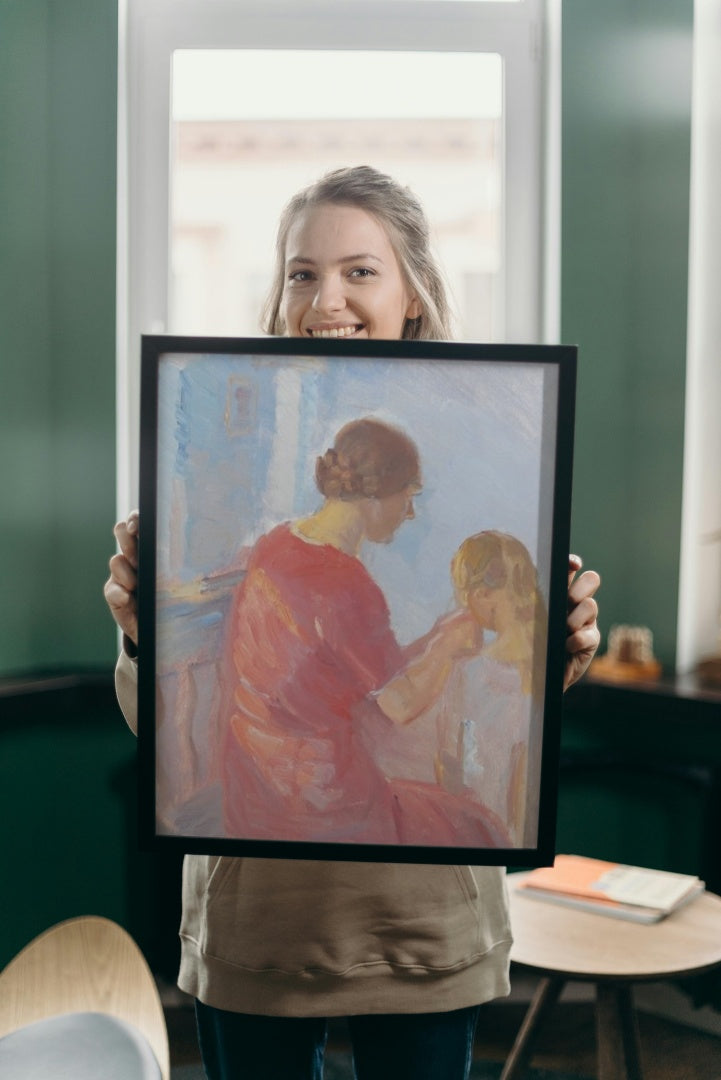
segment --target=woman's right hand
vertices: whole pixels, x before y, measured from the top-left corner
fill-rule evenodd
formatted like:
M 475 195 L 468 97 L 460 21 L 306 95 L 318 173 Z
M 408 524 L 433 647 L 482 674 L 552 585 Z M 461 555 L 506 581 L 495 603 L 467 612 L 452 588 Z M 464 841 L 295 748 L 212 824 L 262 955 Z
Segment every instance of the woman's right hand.
M 138 639 L 137 586 L 139 515 L 136 509 L 130 513 L 127 519 L 116 524 L 113 531 L 120 549 L 109 561 L 110 575 L 104 586 L 104 596 L 115 621 L 125 635 L 137 646 Z
M 458 659 L 475 655 L 481 650 L 484 642 L 483 632 L 478 622 L 470 612 L 464 609 L 460 609 L 442 617 L 436 624 L 435 629 L 442 641 L 449 657 L 453 659 Z

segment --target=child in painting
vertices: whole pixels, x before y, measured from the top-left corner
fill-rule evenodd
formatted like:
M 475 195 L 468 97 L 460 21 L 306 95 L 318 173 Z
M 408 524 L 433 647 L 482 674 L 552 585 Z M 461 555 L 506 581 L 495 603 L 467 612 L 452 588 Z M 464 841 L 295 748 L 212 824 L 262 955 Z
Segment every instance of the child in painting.
M 207 1076 L 212 1080 L 233 1076 L 262 1080 L 322 1077 L 328 1016 L 348 1016 L 357 1080 L 466 1080 L 480 1003 L 508 993 L 511 934 L 502 868 L 287 860 L 187 855 L 184 863 L 180 987 L 196 999 L 199 1039 Z M 448 307 L 441 275 L 430 250 L 428 224 L 420 203 L 409 190 L 370 166 L 338 169 L 293 197 L 279 224 L 276 270 L 264 330 L 278 335 L 430 339 L 450 338 Z M 105 598 L 125 637 L 115 682 L 127 722 L 135 726 L 137 713 L 137 615 L 138 515 L 133 513 L 114 528 L 120 551 L 111 560 Z M 582 677 L 599 644 L 594 595 L 600 581 L 593 571 L 578 575 L 580 560 L 570 557 L 566 649 L 566 686 Z M 306 526 L 305 547 L 323 539 Z
M 482 641 L 477 617 L 465 607 L 437 621 L 428 634 L 402 650 L 394 635 L 385 598 L 359 558 L 364 543 L 390 543 L 401 525 L 414 517 L 414 499 L 421 490 L 420 460 L 415 445 L 404 432 L 371 416 L 347 423 L 315 466 L 316 483 L 324 502 L 311 516 L 278 526 L 257 542 L 233 606 L 228 674 L 232 689 L 223 759 L 227 835 L 267 839 L 380 843 L 466 844 L 476 847 L 507 847 L 510 839 L 500 823 L 466 792 L 386 777 L 361 739 L 363 715 L 370 707 L 389 724 L 408 725 L 435 702 L 460 658 L 476 652 Z
M 516 847 L 536 844 L 540 755 L 540 706 L 543 700 L 546 613 L 533 562 L 521 540 L 502 532 L 484 531 L 464 540 L 451 562 L 451 575 L 458 602 L 473 615 L 486 640 L 480 654 L 454 671 L 438 711 L 439 747 L 436 762 L 437 779 L 448 791 L 472 790 L 505 821 Z

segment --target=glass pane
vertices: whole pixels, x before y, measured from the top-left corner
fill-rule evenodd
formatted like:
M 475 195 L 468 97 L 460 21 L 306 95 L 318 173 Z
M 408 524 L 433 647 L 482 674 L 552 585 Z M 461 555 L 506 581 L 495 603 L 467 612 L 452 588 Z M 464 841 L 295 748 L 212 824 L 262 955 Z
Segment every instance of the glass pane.
M 371 164 L 411 187 L 423 201 L 431 222 L 435 249 L 446 273 L 457 315 L 457 337 L 490 341 L 499 337 L 502 258 L 502 60 L 495 54 L 334 51 L 192 51 L 176 51 L 173 66 L 173 136 L 172 140 L 170 327 L 171 333 L 258 334 L 260 312 L 271 278 L 275 230 L 282 207 L 296 191 L 329 170 L 347 165 Z

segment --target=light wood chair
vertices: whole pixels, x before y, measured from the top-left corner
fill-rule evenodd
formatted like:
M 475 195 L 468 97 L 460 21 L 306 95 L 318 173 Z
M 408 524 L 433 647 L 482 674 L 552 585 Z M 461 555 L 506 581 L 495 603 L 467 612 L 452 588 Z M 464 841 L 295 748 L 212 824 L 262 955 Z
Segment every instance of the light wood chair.
M 34 939 L 0 972 L 0 1048 L 3 1038 L 37 1022 L 70 1015 L 102 1014 L 128 1025 L 146 1040 L 158 1064 L 162 1080 L 169 1080 L 170 1070 L 167 1030 L 162 1006 L 154 979 L 139 948 L 127 932 L 111 920 L 95 916 L 83 916 L 57 924 Z

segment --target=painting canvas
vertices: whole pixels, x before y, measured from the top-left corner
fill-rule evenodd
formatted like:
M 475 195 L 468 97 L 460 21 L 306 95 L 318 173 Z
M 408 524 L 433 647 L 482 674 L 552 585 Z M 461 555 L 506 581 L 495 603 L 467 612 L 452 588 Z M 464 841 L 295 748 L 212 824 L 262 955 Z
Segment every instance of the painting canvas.
M 574 348 L 367 341 L 145 337 L 142 360 L 139 704 L 140 708 L 141 829 L 144 845 L 197 852 L 313 858 L 521 865 L 546 864 L 553 855 L 564 651 L 575 366 Z

